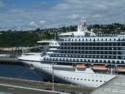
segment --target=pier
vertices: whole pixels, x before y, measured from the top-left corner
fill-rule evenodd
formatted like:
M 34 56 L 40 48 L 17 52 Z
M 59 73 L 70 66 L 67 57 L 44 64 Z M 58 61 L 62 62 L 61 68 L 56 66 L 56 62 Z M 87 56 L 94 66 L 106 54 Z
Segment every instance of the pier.
M 17 58 L 4 57 L 0 57 L 0 64 L 4 64 L 13 65 L 24 65 L 21 63 L 20 62 Z
M 21 79 L 17 78 L 10 78 L 0 77 L 0 92 L 6 92 L 10 94 L 12 93 L 13 94 L 13 93 L 18 94 L 90 94 L 88 93 L 92 92 L 93 88 L 86 87 L 82 87 L 75 85 L 64 84 L 58 83 L 54 83 L 54 90 L 52 89 L 53 83 L 49 82 L 45 82 L 30 80 Z

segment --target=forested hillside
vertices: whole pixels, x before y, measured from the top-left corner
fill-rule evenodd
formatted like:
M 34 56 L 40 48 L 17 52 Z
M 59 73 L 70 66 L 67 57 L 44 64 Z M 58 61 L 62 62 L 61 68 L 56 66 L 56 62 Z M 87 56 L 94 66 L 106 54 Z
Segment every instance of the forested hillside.
M 70 27 L 54 28 L 40 30 L 39 28 L 35 30 L 27 31 L 10 31 L 12 30 L 4 31 L 0 31 L 0 47 L 12 47 L 17 46 L 15 47 L 24 46 L 34 46 L 37 42 L 38 41 L 40 40 L 51 39 L 57 38 L 57 35 L 60 33 L 65 32 L 74 31 L 78 28 L 75 26 L 68 26 Z M 91 29 L 94 29 L 92 30 L 96 33 L 118 33 L 125 32 L 125 26 L 124 24 L 114 23 L 113 24 L 99 25 L 100 24 L 90 25 L 88 27 L 89 31 Z

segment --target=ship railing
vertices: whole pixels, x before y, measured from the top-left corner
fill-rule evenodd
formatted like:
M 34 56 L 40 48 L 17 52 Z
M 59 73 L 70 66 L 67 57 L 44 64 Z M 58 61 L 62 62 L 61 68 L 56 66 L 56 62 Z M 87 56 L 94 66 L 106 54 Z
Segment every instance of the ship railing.
M 64 36 L 66 37 L 59 36 L 59 38 L 79 38 L 92 37 L 122 37 L 120 36 L 124 37 L 125 35 L 125 34 L 98 34 L 95 36 Z
M 82 59 L 76 58 L 67 58 L 63 57 L 65 58 L 59 57 L 50 57 L 52 58 L 48 58 L 48 60 L 57 61 L 64 61 L 77 62 L 88 62 L 93 63 L 91 62 L 98 63 L 105 63 L 114 64 L 118 63 L 121 64 L 125 64 L 125 60 L 123 59 L 118 59 L 120 60 L 114 59 L 108 59 L 110 58 L 105 59 L 99 58 L 101 59 L 93 58 L 80 58 Z M 46 57 L 46 59 L 47 59 L 47 58 Z
M 88 38 L 69 38 L 59 39 L 59 41 L 70 42 L 125 42 L 125 38 L 124 37 L 118 38 L 119 37 L 115 38 L 106 38 L 108 37 L 104 38 L 104 37 L 100 39 L 101 38 L 96 39 L 98 38 L 92 38 L 94 37 L 90 38 L 86 37 Z

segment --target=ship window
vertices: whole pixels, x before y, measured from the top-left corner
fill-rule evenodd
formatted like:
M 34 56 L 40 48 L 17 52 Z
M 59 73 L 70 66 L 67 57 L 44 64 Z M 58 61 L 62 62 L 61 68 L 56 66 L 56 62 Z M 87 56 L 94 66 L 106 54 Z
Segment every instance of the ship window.
M 121 61 L 121 63 L 124 63 L 124 61 Z
M 96 63 L 98 63 L 98 60 L 96 60 Z
M 117 40 L 120 41 L 120 39 Z
M 111 63 L 109 60 L 108 63 Z
M 102 60 L 100 60 L 100 63 L 102 63 Z

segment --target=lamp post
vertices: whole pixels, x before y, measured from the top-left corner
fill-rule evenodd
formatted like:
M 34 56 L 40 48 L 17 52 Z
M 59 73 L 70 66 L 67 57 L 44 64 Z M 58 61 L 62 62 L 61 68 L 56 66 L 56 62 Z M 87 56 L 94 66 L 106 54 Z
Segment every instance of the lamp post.
M 54 85 L 54 63 L 52 63 L 52 88 L 53 92 L 55 88 Z

